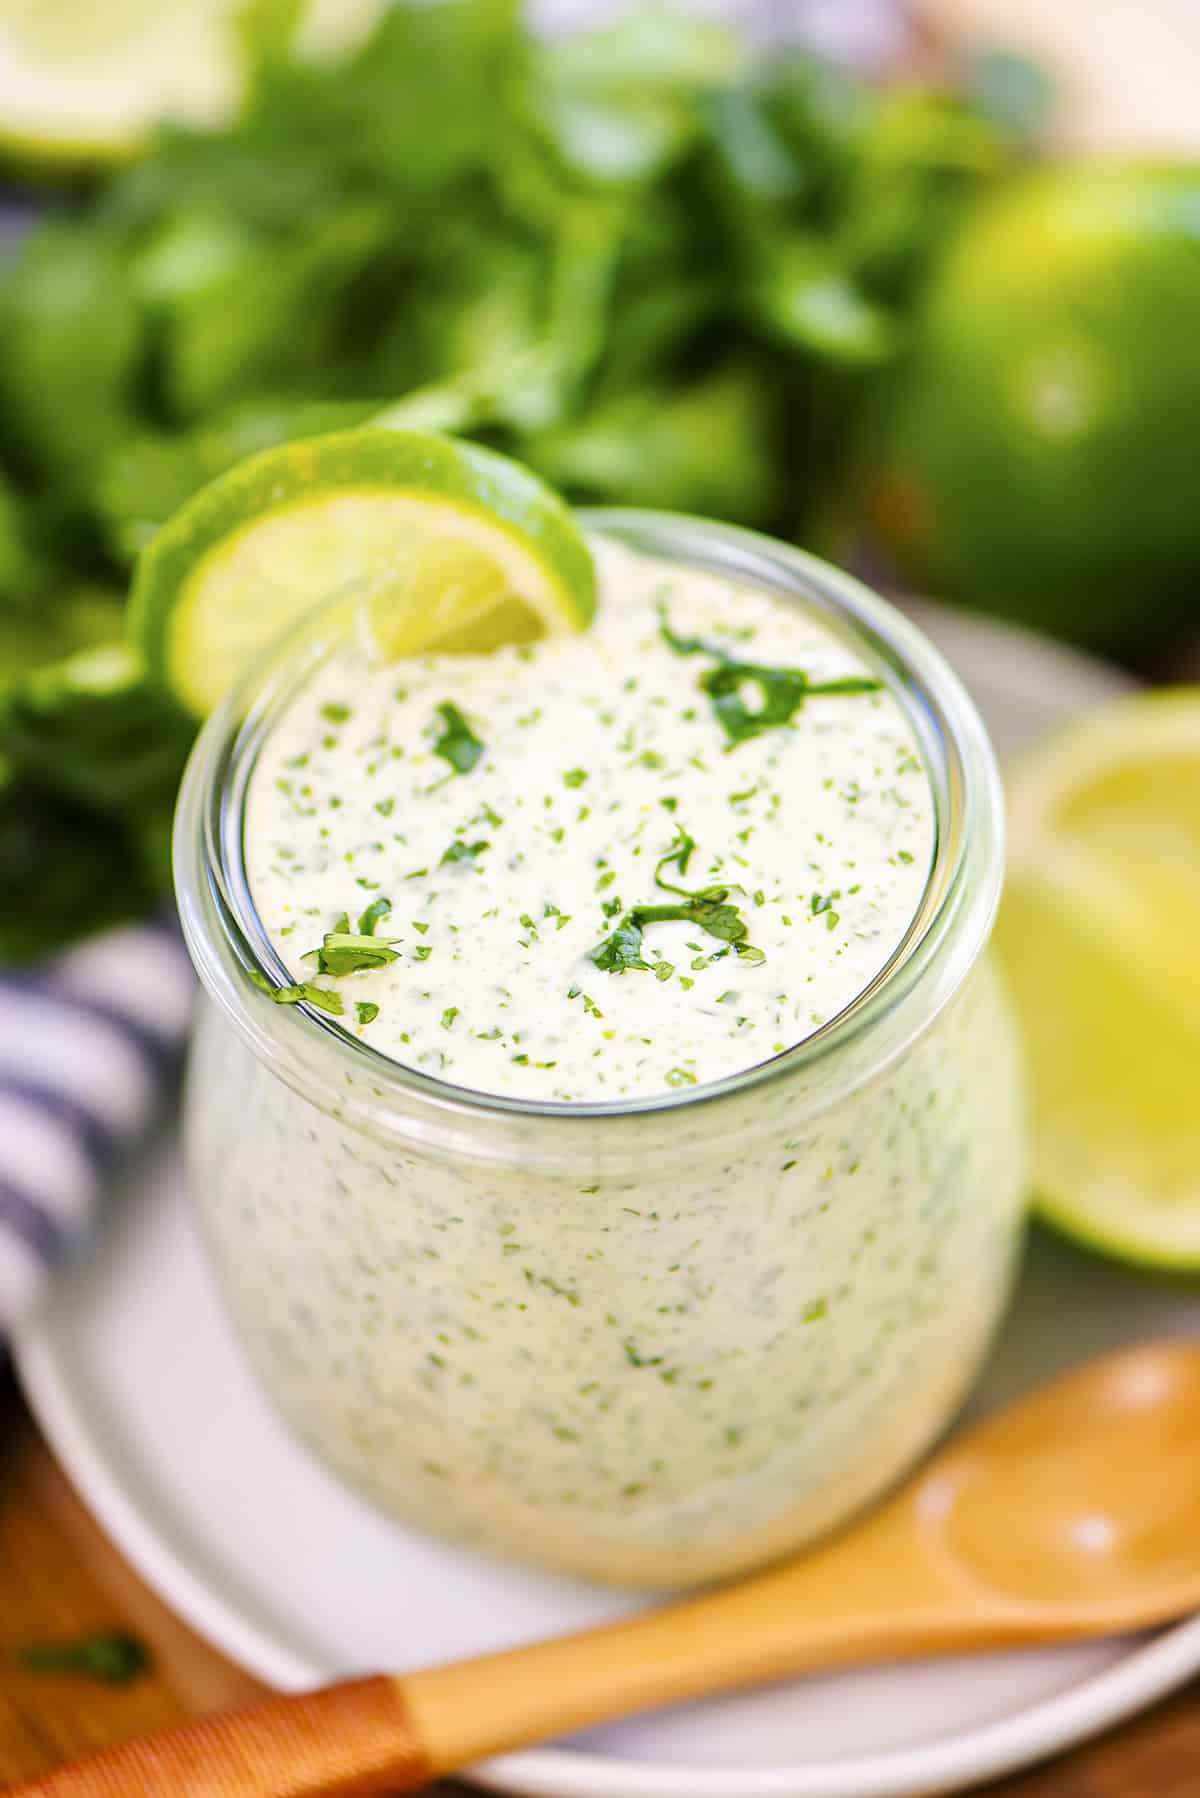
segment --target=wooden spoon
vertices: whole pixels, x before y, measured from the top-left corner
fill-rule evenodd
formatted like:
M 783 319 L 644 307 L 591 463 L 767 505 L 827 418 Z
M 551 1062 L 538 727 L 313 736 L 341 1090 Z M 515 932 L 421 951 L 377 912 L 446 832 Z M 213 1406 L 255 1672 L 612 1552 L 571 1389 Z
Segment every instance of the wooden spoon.
M 1200 1606 L 1200 1346 L 1178 1341 L 1124 1351 L 1064 1375 L 957 1438 L 879 1510 L 805 1557 L 699 1597 L 582 1634 L 403 1676 L 371 1676 L 205 1718 L 113 1748 L 9 1789 L 9 1798 L 126 1798 L 142 1793 L 187 1798 L 373 1798 L 412 1790 L 483 1757 L 635 1711 L 809 1671 L 869 1661 L 1050 1642 L 1144 1628 Z

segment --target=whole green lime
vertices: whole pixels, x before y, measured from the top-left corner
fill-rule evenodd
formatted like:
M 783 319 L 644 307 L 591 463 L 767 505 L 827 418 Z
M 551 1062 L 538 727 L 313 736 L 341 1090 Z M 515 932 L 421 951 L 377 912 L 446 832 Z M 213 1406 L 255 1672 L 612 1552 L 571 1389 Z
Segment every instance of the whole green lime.
M 1124 648 L 1167 630 L 1200 600 L 1200 167 L 1098 164 L 1051 167 L 1019 177 L 984 205 L 955 241 L 926 295 L 912 345 L 892 388 L 869 482 L 869 516 L 910 580 L 932 591 L 1101 647 Z

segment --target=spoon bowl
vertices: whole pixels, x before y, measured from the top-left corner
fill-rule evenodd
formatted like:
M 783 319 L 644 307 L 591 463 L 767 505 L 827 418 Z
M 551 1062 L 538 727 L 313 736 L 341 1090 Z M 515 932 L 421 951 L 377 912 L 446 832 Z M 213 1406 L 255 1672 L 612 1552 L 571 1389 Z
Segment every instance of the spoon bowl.
M 809 1671 L 870 1661 L 1050 1642 L 1146 1628 L 1200 1606 L 1200 1345 L 1180 1341 L 1127 1350 L 1072 1371 L 963 1432 L 879 1508 L 805 1556 L 698 1597 L 585 1633 L 403 1676 L 377 1675 L 247 1707 L 123 1745 L 9 1790 L 9 1798 L 121 1798 L 133 1791 L 169 1791 L 177 1798 L 254 1798 L 378 1798 L 412 1790 L 488 1755 L 643 1709 Z
M 1054 1614 L 1063 1610 L 1101 1633 L 1141 1625 L 1147 1608 L 1162 1615 L 1188 1609 L 1200 1599 L 1200 1349 L 1168 1344 L 1123 1353 L 1069 1375 L 988 1420 L 948 1451 L 919 1481 L 919 1514 L 927 1546 L 977 1583 L 982 1593 Z

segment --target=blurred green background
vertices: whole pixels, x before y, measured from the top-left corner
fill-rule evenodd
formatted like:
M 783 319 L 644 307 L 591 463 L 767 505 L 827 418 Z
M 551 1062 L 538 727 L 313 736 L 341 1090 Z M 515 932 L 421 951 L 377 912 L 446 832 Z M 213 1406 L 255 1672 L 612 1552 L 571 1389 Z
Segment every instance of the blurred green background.
M 1200 160 L 1065 157 L 1052 146 L 1061 71 L 997 41 L 946 57 L 919 28 L 883 66 L 855 74 L 797 46 L 763 50 L 712 20 L 641 3 L 604 28 L 541 39 L 508 0 L 343 5 L 297 0 L 0 0 L 0 135 L 11 205 L 0 280 L 0 960 L 23 960 L 150 903 L 166 889 L 170 808 L 191 729 L 150 685 L 123 637 L 123 599 L 137 551 L 188 494 L 250 451 L 372 418 L 471 434 L 525 459 L 576 500 L 630 502 L 718 516 L 772 531 L 890 579 L 1142 662 L 1188 632 L 1200 559 L 1192 438 L 1200 404 Z

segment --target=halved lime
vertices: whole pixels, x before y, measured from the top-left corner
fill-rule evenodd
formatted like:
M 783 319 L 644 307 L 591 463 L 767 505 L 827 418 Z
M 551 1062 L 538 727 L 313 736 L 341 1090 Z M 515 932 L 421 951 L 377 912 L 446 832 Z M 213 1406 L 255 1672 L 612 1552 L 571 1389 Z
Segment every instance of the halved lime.
M 153 126 L 164 120 L 204 127 L 221 124 L 234 112 L 243 92 L 245 69 L 237 20 L 246 0 L 16 0 L 0 0 L 0 148 L 38 165 L 82 165 L 120 160 L 135 151 Z M 299 7 L 294 41 L 301 56 L 331 57 L 351 51 L 367 33 L 386 0 L 308 0 Z
M 590 552 L 563 501 L 522 465 L 477 445 L 424 433 L 363 428 L 290 443 L 249 458 L 196 493 L 155 535 L 140 559 L 131 598 L 130 627 L 152 674 L 193 714 L 207 714 L 250 658 L 324 597 L 342 595 L 360 606 L 380 652 L 393 656 L 439 651 L 483 652 L 499 644 L 588 627 L 596 604 Z
M 1200 687 L 1119 699 L 1034 752 L 1015 772 L 1010 787 L 1010 871 L 996 939 L 1018 1007 L 1029 1055 L 1034 1113 L 1034 1177 L 1038 1204 L 1047 1222 L 1119 1259 L 1171 1269 L 1200 1268 Z
M 151 126 L 165 118 L 204 126 L 222 121 L 236 105 L 242 81 L 235 22 L 239 0 L 109 0 L 81 6 L 78 0 L 0 0 L 0 144 L 38 161 L 88 162 L 120 158 L 134 149 Z

